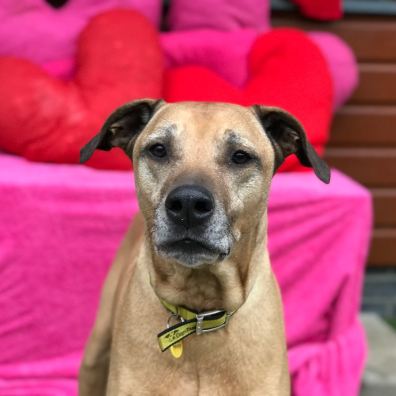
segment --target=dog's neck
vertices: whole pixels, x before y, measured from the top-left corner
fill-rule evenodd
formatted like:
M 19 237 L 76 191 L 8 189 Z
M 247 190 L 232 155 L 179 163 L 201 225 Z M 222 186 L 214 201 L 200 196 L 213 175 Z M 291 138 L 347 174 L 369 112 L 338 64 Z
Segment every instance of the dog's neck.
M 255 229 L 241 233 L 241 238 L 236 242 L 231 255 L 221 262 L 193 269 L 184 267 L 178 263 L 167 261 L 155 255 L 154 249 L 146 245 L 147 253 L 151 252 L 151 261 L 149 265 L 150 282 L 157 296 L 174 305 L 186 307 L 199 312 L 216 309 L 223 309 L 227 311 L 233 311 L 239 309 L 246 300 L 259 274 L 263 269 L 267 252 L 267 213 L 265 213 Z

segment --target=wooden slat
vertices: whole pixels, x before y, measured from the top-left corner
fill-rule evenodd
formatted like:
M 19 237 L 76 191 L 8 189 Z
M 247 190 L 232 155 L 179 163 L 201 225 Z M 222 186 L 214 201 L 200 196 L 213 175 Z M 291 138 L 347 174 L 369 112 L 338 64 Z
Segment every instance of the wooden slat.
M 330 165 L 341 170 L 358 181 L 369 187 L 396 187 L 396 149 L 390 149 L 386 148 L 382 149 L 344 148 L 328 148 L 325 154 L 325 158 Z
M 373 235 L 370 254 L 369 255 L 369 266 L 395 266 L 396 260 L 396 229 L 378 229 L 373 231 Z
M 359 64 L 360 76 L 360 82 L 350 101 L 351 103 L 382 104 L 396 104 L 396 64 L 383 64 L 366 63 L 362 64 Z
M 385 188 L 383 189 L 372 189 L 371 192 L 373 196 L 374 208 L 374 218 L 376 227 L 381 227 L 396 228 L 396 189 L 391 189 Z
M 392 39 L 392 38 L 396 37 L 396 17 L 393 22 L 382 21 L 376 22 L 372 20 L 365 22 L 349 22 L 349 26 L 346 20 L 343 25 L 334 31 L 350 45 L 359 61 L 378 61 L 383 62 L 396 61 L 396 40 Z
M 386 146 L 384 147 L 396 146 L 396 106 L 346 105 L 337 113 L 333 122 L 329 146 L 346 146 L 363 147 Z
M 351 46 L 359 62 L 360 76 L 360 84 L 351 99 L 349 104 L 340 110 L 333 122 L 330 142 L 325 157 L 329 163 L 369 187 L 373 195 L 375 227 L 369 259 L 369 266 L 387 266 L 396 267 L 396 17 L 389 18 L 385 17 L 361 16 L 347 17 L 340 21 L 332 23 L 321 23 L 309 21 L 290 13 L 275 13 L 274 26 L 294 26 L 305 30 L 328 31 L 341 37 Z
M 388 17 L 350 17 L 346 16 L 343 20 L 331 23 L 322 23 L 307 21 L 294 14 L 276 13 L 272 21 L 274 26 L 292 26 L 301 28 L 305 30 L 328 31 L 336 34 L 346 41 L 353 49 L 358 60 L 366 62 L 376 61 L 383 62 L 389 62 L 396 61 L 396 16 Z

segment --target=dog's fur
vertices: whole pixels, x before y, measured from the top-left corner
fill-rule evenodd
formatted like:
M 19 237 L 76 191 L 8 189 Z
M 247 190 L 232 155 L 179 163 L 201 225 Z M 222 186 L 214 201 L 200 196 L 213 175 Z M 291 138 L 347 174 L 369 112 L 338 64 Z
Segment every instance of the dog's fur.
M 283 110 L 259 106 L 247 108 L 229 104 L 186 102 L 174 104 L 151 100 L 142 100 L 130 103 L 115 111 L 106 122 L 100 132 L 82 149 L 81 160 L 86 161 L 96 149 L 108 150 L 116 146 L 121 147 L 133 160 L 137 193 L 142 215 L 137 215 L 123 242 L 110 271 L 103 290 L 98 316 L 86 349 L 80 372 L 79 391 L 81 396 L 120 395 L 289 395 L 290 390 L 281 299 L 277 283 L 271 269 L 267 248 L 267 209 L 268 193 L 273 173 L 287 155 L 295 153 L 304 165 L 312 167 L 322 181 L 329 182 L 329 168 L 316 154 L 306 138 L 303 129 L 296 119 Z M 198 311 L 215 309 L 236 310 L 226 328 L 207 334 L 190 336 L 184 342 L 184 355 L 179 359 L 174 359 L 168 351 L 161 353 L 155 336 L 165 328 L 169 315 L 158 298 Z M 165 200 L 177 186 L 201 186 L 213 196 L 214 213 L 204 227 L 180 227 L 173 224 L 166 212 Z M 200 242 L 199 251 L 176 247 L 171 243 L 186 236 Z M 249 153 L 251 159 L 242 164 L 233 163 L 233 153 L 239 150 Z M 164 158 L 155 157 L 150 151 L 155 143 L 165 146 L 167 154 Z

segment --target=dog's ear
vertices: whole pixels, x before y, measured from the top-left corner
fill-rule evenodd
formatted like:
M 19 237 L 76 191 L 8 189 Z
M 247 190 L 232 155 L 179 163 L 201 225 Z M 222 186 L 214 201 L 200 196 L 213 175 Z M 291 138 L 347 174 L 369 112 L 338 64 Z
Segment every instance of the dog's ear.
M 319 179 L 325 183 L 329 183 L 330 179 L 330 170 L 326 162 L 320 158 L 312 146 L 307 139 L 304 129 L 298 120 L 288 112 L 279 108 L 254 105 L 253 110 L 259 119 L 273 146 L 275 154 L 275 170 L 281 165 L 286 157 L 292 154 L 296 155 L 302 165 L 313 168 L 316 175 Z
M 80 163 L 86 162 L 92 155 L 96 149 L 108 151 L 115 147 L 119 147 L 129 154 L 132 153 L 134 143 L 139 133 L 142 131 L 158 108 L 164 103 L 162 100 L 143 99 L 130 102 L 116 109 L 106 120 L 99 133 L 92 138 L 80 151 Z

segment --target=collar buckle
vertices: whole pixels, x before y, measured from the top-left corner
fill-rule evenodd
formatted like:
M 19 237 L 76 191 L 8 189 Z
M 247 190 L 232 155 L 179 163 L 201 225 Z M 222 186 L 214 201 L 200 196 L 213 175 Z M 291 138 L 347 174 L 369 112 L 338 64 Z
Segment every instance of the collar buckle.
M 224 327 L 225 327 L 228 321 L 229 315 L 226 315 L 224 322 L 224 323 L 218 326 L 206 329 L 203 328 L 203 324 L 204 320 L 209 318 L 210 316 L 217 315 L 221 313 L 225 313 L 224 311 L 220 310 L 211 310 L 213 311 L 209 311 L 196 314 L 196 318 L 197 322 L 196 327 L 196 334 L 199 335 L 210 332 L 215 331 Z

